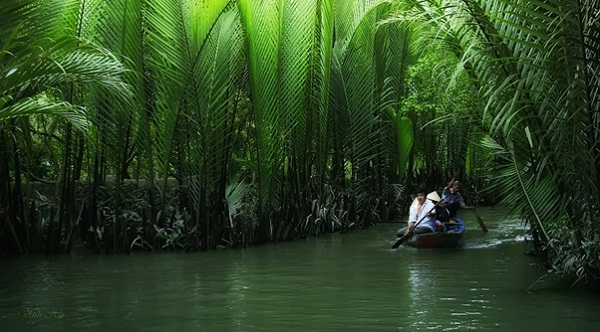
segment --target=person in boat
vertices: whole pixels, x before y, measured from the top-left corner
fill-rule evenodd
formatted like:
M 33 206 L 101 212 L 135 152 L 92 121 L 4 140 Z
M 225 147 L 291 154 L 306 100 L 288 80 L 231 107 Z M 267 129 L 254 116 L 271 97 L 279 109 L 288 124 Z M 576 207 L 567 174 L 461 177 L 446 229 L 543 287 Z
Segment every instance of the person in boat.
M 459 208 L 466 209 L 474 209 L 474 206 L 469 206 L 465 204 L 464 199 L 460 192 L 461 184 L 459 181 L 455 181 L 455 177 L 453 177 L 448 183 L 442 192 L 442 200 L 446 202 L 446 206 L 449 212 L 449 218 L 455 217 Z
M 409 218 L 407 226 L 398 230 L 397 235 L 399 237 L 408 236 L 414 227 L 414 234 L 430 233 L 436 231 L 436 223 L 435 204 L 430 200 L 426 198 L 426 191 L 423 189 L 419 189 L 416 194 L 416 198 L 411 206 L 409 210 Z M 421 222 L 415 227 L 415 226 L 420 220 Z
M 450 212 L 446 206 L 446 202 L 442 199 L 440 203 L 436 208 L 436 220 L 441 222 L 442 223 L 449 222 L 450 220 Z
M 440 232 L 445 232 L 446 226 L 445 228 L 445 223 L 446 223 L 450 221 L 450 213 L 447 207 L 446 206 L 446 202 L 442 199 L 438 205 L 437 205 L 435 210 L 436 220 L 437 231 Z

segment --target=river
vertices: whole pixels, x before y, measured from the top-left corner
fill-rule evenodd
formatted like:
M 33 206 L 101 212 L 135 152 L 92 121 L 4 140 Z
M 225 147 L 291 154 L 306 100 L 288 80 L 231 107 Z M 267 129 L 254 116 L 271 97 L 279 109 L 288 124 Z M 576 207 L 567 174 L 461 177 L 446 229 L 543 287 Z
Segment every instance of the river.
M 4 257 L 0 259 L 0 331 L 399 331 L 469 331 L 596 331 L 600 326 L 600 302 L 597 295 L 571 289 L 528 291 L 529 287 L 546 271 L 530 256 L 524 254 L 530 249 L 524 241 L 524 228 L 519 220 L 504 217 L 497 209 L 478 209 L 490 232 L 483 235 L 471 212 L 465 211 L 463 215 L 467 222 L 464 246 L 449 250 L 419 250 L 403 246 L 395 250 L 390 249 L 398 224 L 383 223 L 365 230 L 355 230 L 349 234 L 337 234 L 273 245 L 263 245 L 244 249 L 189 253 L 134 253 L 130 255 L 98 256 L 85 250 L 61 256 Z

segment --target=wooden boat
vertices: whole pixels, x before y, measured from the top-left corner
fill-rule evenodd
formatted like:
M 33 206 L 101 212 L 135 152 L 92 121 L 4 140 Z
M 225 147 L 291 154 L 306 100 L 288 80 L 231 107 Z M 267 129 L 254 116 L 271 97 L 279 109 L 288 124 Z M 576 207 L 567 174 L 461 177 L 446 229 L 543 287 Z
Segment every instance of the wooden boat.
M 445 224 L 445 232 L 440 232 L 419 234 L 411 236 L 405 243 L 409 246 L 419 248 L 442 248 L 455 247 L 461 245 L 465 229 L 465 221 L 459 217 L 455 217 Z

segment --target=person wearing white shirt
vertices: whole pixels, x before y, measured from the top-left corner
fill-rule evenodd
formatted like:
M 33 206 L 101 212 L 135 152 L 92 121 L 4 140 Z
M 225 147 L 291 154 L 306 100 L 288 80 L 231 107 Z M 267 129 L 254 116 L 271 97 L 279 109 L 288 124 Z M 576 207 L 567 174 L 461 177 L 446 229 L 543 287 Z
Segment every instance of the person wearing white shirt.
M 436 229 L 436 223 L 435 204 L 426 198 L 426 194 L 424 190 L 419 190 L 414 201 L 409 210 L 408 226 L 397 231 L 397 236 L 400 237 L 406 236 L 414 229 L 414 234 L 418 234 L 434 232 Z M 418 225 L 415 227 L 418 222 Z

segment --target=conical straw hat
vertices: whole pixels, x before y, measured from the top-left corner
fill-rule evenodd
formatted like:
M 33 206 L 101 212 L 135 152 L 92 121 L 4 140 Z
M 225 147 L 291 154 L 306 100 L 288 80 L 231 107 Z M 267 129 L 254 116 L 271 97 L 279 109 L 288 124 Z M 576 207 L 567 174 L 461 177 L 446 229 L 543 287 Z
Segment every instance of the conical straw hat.
M 428 199 L 432 201 L 437 202 L 441 201 L 441 199 L 437 192 L 435 191 L 434 191 L 430 193 L 425 197 Z

